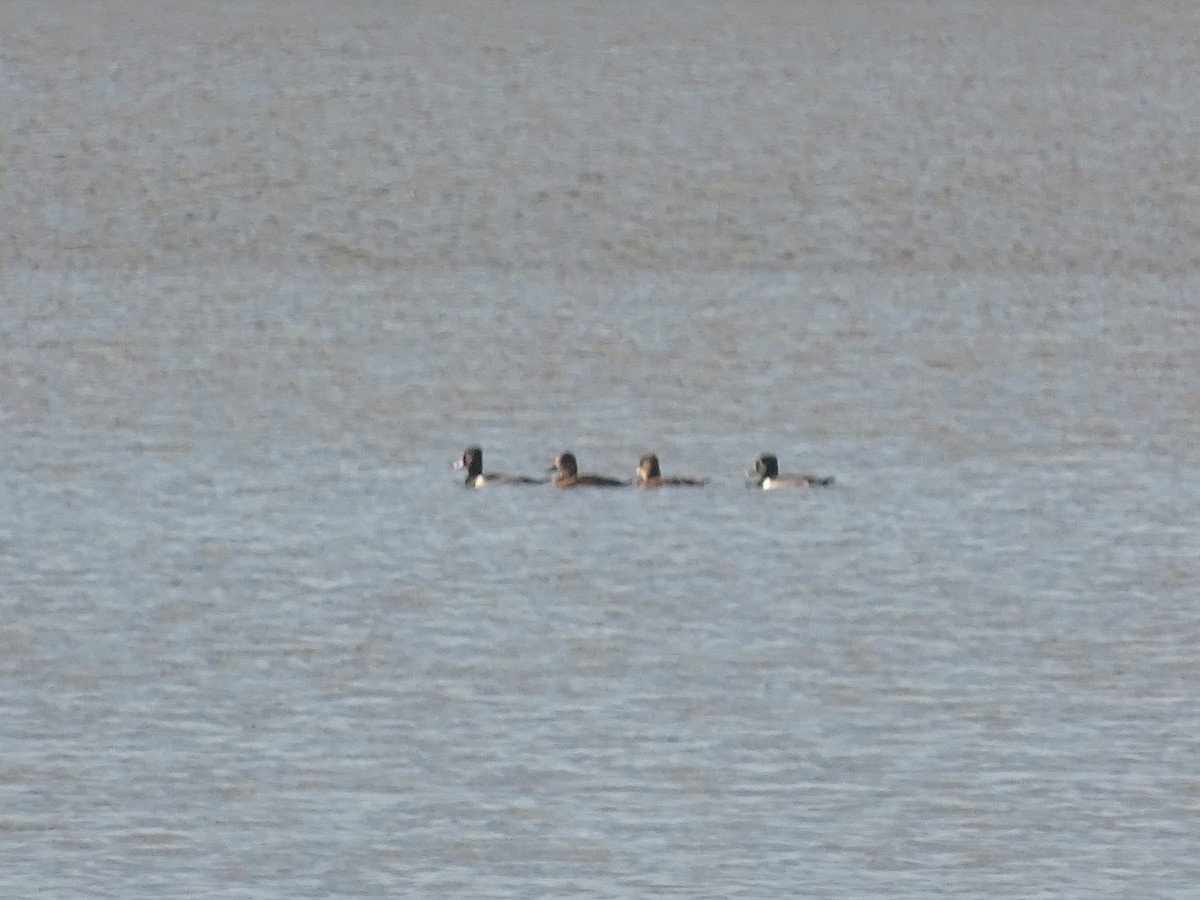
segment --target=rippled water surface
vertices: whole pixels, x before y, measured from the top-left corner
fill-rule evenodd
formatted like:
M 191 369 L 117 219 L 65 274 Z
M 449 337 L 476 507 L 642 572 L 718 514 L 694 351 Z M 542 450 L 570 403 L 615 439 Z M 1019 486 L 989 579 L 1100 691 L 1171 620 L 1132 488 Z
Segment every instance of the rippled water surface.
M 1147 3 L 866 3 L 340 4 L 6 4 L 0 11 L 0 500 L 0 888 L 12 897 L 652 896 L 1191 897 L 1200 881 L 1200 47 L 1193 8 Z M 538 475 L 565 448 L 588 470 L 630 477 L 641 454 L 656 450 L 667 473 L 711 477 L 704 490 L 563 492 L 540 486 L 465 490 L 449 463 L 478 442 L 491 469 Z M 744 472 L 765 451 L 787 468 L 837 476 L 831 490 L 748 491 Z

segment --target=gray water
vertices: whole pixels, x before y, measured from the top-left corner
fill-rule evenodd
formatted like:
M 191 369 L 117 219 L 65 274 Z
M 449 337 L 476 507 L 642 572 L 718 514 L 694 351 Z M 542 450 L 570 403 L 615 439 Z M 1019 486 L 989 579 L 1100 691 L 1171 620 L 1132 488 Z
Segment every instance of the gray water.
M 1185 3 L 839 3 L 204 4 L 66 3 L 0 5 L 0 503 L 0 893 L 9 897 L 675 896 L 680 897 L 1192 897 L 1200 881 L 1200 417 L 1200 15 Z M 571 448 L 585 469 L 630 477 L 642 452 L 657 451 L 667 473 L 712 477 L 704 490 L 563 492 L 544 487 L 465 490 L 449 464 L 478 442 L 490 468 L 534 475 Z M 785 468 L 836 476 L 832 490 L 750 492 L 743 474 L 760 452 L 778 453 Z

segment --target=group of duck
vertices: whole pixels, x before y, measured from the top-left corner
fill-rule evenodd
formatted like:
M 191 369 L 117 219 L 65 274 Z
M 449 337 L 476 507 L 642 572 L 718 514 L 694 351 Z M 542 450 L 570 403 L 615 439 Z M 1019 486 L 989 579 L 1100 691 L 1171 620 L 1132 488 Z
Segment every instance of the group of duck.
M 557 456 L 547 473 L 554 473 L 550 480 L 483 472 L 483 453 L 480 447 L 472 446 L 464 452 L 460 461 L 455 463 L 455 469 L 466 469 L 465 486 L 475 488 L 490 484 L 549 484 L 558 488 L 595 487 L 620 487 L 631 486 L 643 488 L 674 487 L 701 487 L 708 483 L 708 478 L 663 476 L 657 454 L 646 454 L 640 460 L 635 477 L 631 480 L 601 475 L 580 473 L 575 455 L 568 451 Z M 817 476 L 805 474 L 779 474 L 778 459 L 773 455 L 761 455 L 755 462 L 751 487 L 764 490 L 787 486 L 798 487 L 823 487 L 833 485 L 833 476 Z

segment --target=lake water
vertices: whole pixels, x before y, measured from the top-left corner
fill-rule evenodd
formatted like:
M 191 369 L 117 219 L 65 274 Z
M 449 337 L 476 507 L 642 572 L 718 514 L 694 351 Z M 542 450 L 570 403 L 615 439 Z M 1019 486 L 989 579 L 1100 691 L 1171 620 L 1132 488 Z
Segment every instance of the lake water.
M 0 7 L 0 618 L 0 893 L 13 897 L 970 897 L 1191 898 L 1200 878 L 1200 14 L 1188 4 L 924 2 L 387 4 L 63 3 Z M 711 477 L 704 490 L 565 492 L 542 487 L 465 490 L 450 464 L 477 442 L 490 469 L 537 475 L 565 448 L 588 470 L 630 477 L 641 454 L 656 450 L 666 473 Z M 836 476 L 830 490 L 747 491 L 745 473 L 762 451 L 792 469 Z

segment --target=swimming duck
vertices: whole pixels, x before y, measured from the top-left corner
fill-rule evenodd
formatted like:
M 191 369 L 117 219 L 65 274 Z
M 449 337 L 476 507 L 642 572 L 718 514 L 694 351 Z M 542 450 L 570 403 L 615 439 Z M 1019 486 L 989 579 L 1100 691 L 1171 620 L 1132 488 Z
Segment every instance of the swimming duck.
M 605 476 L 587 474 L 579 475 L 577 461 L 573 453 L 568 451 L 561 454 L 555 459 L 554 464 L 549 471 L 557 473 L 550 482 L 553 486 L 563 488 L 586 486 L 611 487 L 626 486 L 628 482 Z
M 758 477 L 753 486 L 766 490 L 784 486 L 812 487 L 833 485 L 834 480 L 833 476 L 816 476 L 804 474 L 794 474 L 780 475 L 777 458 L 772 455 L 762 455 L 755 462 L 754 470 Z
M 708 480 L 682 477 L 662 477 L 658 457 L 654 454 L 647 454 L 640 459 L 634 486 L 646 488 L 665 486 L 704 486 Z
M 492 473 L 483 474 L 483 457 L 481 447 L 473 446 L 464 451 L 462 458 L 454 464 L 454 469 L 467 469 L 465 483 L 466 487 L 480 487 L 486 484 L 544 484 L 546 481 L 520 476 L 514 476 Z

